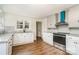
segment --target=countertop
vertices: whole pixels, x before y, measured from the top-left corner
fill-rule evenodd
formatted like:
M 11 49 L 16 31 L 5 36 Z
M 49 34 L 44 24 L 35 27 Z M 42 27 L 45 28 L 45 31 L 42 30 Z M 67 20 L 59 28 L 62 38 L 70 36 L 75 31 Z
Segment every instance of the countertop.
M 14 33 L 3 33 L 5 34 L 0 34 L 0 43 L 7 42 L 9 41 L 9 38 L 11 38 L 13 34 Z
M 79 34 L 69 33 L 64 33 L 67 35 L 79 37 Z M 48 31 L 43 33 L 53 33 L 51 34 L 55 33 L 59 33 L 57 32 L 50 32 Z
M 63 32 L 52 32 L 48 31 L 43 33 L 53 33 L 51 34 L 57 33 L 61 33 Z M 66 34 L 71 34 L 67 32 L 68 33 L 64 32 L 63 33 Z
M 16 31 L 15 33 L 34 33 L 32 31 L 28 31 L 24 32 L 20 31 Z
M 53 35 L 53 32 L 47 31 L 43 32 L 44 33 L 52 33 Z
M 75 34 L 71 33 L 67 35 L 79 37 L 79 34 Z

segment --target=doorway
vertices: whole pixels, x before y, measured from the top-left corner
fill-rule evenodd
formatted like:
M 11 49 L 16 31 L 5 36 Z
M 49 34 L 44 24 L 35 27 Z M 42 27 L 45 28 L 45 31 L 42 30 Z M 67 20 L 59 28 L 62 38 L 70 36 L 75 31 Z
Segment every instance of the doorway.
M 37 41 L 42 40 L 42 22 L 38 21 L 36 23 L 36 37 Z

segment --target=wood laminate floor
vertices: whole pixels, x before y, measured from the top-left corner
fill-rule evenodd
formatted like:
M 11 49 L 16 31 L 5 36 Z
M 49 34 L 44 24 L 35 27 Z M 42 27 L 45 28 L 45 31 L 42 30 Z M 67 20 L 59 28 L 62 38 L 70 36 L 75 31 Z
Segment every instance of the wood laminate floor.
M 37 40 L 39 41 L 36 41 L 33 43 L 22 45 L 13 47 L 13 55 L 65 55 L 67 54 L 63 51 L 57 48 L 46 43 L 41 40 Z

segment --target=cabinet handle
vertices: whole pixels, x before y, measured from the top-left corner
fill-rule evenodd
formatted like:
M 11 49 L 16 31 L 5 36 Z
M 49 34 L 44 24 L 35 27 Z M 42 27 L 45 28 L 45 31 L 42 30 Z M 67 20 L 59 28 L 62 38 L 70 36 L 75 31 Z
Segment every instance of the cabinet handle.
M 74 44 L 77 44 L 77 42 L 74 42 Z

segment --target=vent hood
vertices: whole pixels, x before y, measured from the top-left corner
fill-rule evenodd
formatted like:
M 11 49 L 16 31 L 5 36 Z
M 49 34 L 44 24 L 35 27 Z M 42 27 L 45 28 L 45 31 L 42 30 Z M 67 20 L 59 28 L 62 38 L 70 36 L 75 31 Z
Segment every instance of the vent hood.
M 68 26 L 68 23 L 65 22 L 61 23 L 63 22 L 59 22 L 55 24 L 57 25 L 55 26 L 65 26 L 63 25 Z
M 61 15 L 57 18 L 60 18 L 60 22 L 58 22 L 57 21 L 56 26 L 60 26 L 67 25 L 69 24 L 65 22 L 65 20 L 66 14 L 65 16 L 66 12 L 65 11 L 61 11 L 59 15 Z

